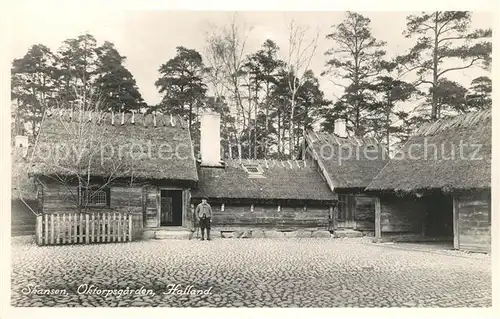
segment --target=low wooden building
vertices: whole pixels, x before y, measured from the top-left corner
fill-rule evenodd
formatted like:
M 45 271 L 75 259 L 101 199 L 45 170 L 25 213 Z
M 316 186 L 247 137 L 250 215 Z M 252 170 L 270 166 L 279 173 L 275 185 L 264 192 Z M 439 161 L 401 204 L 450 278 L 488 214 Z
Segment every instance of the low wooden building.
M 293 160 L 287 161 L 265 160 L 248 160 L 228 159 L 220 167 L 209 167 L 200 165 L 199 170 L 200 180 L 198 186 L 192 193 L 193 205 L 198 204 L 202 197 L 208 197 L 214 211 L 213 226 L 216 231 L 233 230 L 268 230 L 272 229 L 281 231 L 304 230 L 331 230 L 331 215 L 336 202 L 336 196 L 330 191 L 326 182 L 322 178 L 316 165 L 311 161 Z
M 491 108 L 483 111 L 466 114 L 447 119 L 442 119 L 424 126 L 418 131 L 376 176 L 366 190 L 377 194 L 376 224 L 376 237 L 381 238 L 394 235 L 411 235 L 447 239 L 451 240 L 456 249 L 487 252 L 491 246 L 491 133 L 492 115 Z
M 96 215 L 100 218 L 116 218 L 115 213 L 124 213 L 134 215 L 135 231 L 141 233 L 143 229 L 154 229 L 163 226 L 179 226 L 188 228 L 192 226 L 190 211 L 190 189 L 197 185 L 198 175 L 188 126 L 180 117 L 168 115 L 116 114 L 92 112 L 77 112 L 61 109 L 47 113 L 43 120 L 37 142 L 34 149 L 32 163 L 32 173 L 36 178 L 42 214 L 68 216 L 68 218 L 81 218 L 71 213 L 90 214 L 90 220 Z M 62 234 L 56 234 L 55 241 L 62 240 Z
M 292 160 L 288 161 L 241 159 L 221 159 L 220 140 L 220 115 L 214 112 L 205 112 L 201 118 L 200 158 L 198 168 L 199 181 L 197 187 L 192 190 L 192 202 L 193 208 L 201 201 L 201 197 L 207 197 L 214 211 L 213 224 L 215 231 L 254 230 L 276 230 L 280 231 L 305 230 L 318 230 L 329 231 L 331 227 L 331 215 L 336 202 L 336 196 L 330 191 L 326 182 L 313 161 Z
M 27 144 L 20 146 L 17 142 L 11 153 L 11 236 L 24 235 L 33 235 L 35 232 L 36 216 L 39 210 L 38 203 L 36 197 L 36 190 L 34 180 L 29 174 L 29 170 L 30 166 L 27 158 L 28 148 Z
M 337 231 L 350 230 L 361 232 L 374 232 L 375 198 L 364 191 L 371 181 L 388 161 L 389 157 L 384 147 L 372 138 L 364 138 L 335 134 L 308 132 L 305 136 L 305 142 L 302 154 L 303 158 L 312 160 L 319 169 L 327 182 L 331 191 L 337 195 L 339 200 L 335 214 L 335 225 Z M 343 123 L 336 123 L 337 127 Z

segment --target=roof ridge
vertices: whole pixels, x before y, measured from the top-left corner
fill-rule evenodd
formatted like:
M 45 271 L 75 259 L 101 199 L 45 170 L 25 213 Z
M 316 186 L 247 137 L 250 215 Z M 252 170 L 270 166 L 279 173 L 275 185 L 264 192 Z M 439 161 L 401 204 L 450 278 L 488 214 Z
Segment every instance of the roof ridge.
M 483 110 L 461 114 L 448 118 L 444 118 L 438 119 L 433 122 L 426 123 L 419 128 L 415 133 L 414 136 L 425 136 L 437 134 L 447 130 L 452 129 L 458 127 L 467 128 L 478 124 L 492 117 L 492 108 L 488 108 Z
M 136 110 L 123 111 L 119 112 L 98 110 L 78 110 L 67 108 L 51 108 L 44 111 L 48 118 L 54 118 L 58 117 L 67 122 L 73 121 L 77 119 L 92 122 L 94 121 L 98 124 L 124 125 L 128 124 L 137 125 L 151 126 L 155 127 L 159 126 L 187 128 L 188 126 L 185 120 L 178 114 L 168 113 L 164 114 L 159 112 L 147 113 L 141 113 Z
M 351 143 L 358 146 L 375 145 L 382 145 L 377 139 L 371 137 L 367 137 L 351 136 L 341 137 L 334 133 L 322 132 L 312 132 L 312 131 L 308 134 L 311 138 L 313 133 L 319 138 L 313 140 L 314 143 L 318 140 L 323 140 L 330 143 L 335 144 L 341 145 L 347 143 Z

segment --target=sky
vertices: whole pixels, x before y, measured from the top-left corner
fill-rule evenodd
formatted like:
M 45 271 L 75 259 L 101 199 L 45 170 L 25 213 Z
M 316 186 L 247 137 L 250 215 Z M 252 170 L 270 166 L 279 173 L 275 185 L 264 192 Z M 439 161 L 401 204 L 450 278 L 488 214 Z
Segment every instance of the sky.
M 182 46 L 204 52 L 206 32 L 215 25 L 222 25 L 231 21 L 234 13 L 221 11 L 203 11 L 131 10 L 97 10 L 93 11 L 79 10 L 77 6 L 60 15 L 55 12 L 43 11 L 43 7 L 33 6 L 25 6 L 17 9 L 16 19 L 12 20 L 12 44 L 11 59 L 22 57 L 31 45 L 41 43 L 56 51 L 64 40 L 88 32 L 96 38 L 99 45 L 106 41 L 113 42 L 121 55 L 126 56 L 125 65 L 135 77 L 140 91 L 146 102 L 151 105 L 158 103 L 162 99 L 154 84 L 159 76 L 158 70 L 159 66 L 175 56 L 176 46 Z M 320 35 L 317 51 L 311 62 L 311 68 L 320 79 L 321 88 L 325 91 L 326 97 L 333 100 L 341 94 L 341 89 L 331 84 L 328 77 L 320 77 L 320 73 L 324 71 L 326 59 L 324 52 L 334 45 L 333 41 L 325 39 L 325 35 L 332 31 L 331 26 L 340 23 L 345 16 L 345 12 L 337 11 L 298 12 L 243 11 L 237 13 L 237 20 L 246 34 L 246 53 L 256 52 L 268 37 L 275 41 L 282 49 L 282 56 L 286 55 L 287 37 L 287 23 L 293 18 L 297 23 L 308 27 L 311 37 L 318 31 Z M 417 12 L 366 11 L 360 13 L 371 19 L 372 34 L 376 38 L 387 42 L 386 50 L 389 57 L 404 53 L 414 42 L 402 35 L 406 22 L 406 16 Z M 458 82 L 467 87 L 475 77 L 487 74 L 484 70 L 477 68 L 449 73 L 449 78 Z M 472 18 L 472 28 L 492 28 L 492 14 L 485 12 L 474 12 Z

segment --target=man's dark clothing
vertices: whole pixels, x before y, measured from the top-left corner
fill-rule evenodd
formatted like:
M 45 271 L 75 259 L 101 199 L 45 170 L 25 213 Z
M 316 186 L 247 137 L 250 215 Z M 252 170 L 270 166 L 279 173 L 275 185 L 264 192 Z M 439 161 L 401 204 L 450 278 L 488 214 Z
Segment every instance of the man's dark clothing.
M 206 229 L 210 229 L 211 227 L 210 222 L 210 218 L 200 218 L 199 222 L 199 226 L 202 230 L 206 228 Z
M 202 240 L 204 240 L 204 238 L 205 228 L 207 231 L 207 239 L 210 240 L 210 233 L 211 223 L 212 211 L 211 206 L 207 203 L 201 203 L 196 207 L 195 216 L 198 218 L 199 222 L 199 226 L 201 229 Z

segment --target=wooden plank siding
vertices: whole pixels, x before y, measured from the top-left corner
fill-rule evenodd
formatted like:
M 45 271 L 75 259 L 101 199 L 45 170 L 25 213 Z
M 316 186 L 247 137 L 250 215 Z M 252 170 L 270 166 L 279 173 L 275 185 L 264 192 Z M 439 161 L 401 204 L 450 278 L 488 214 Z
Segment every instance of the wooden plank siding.
M 130 186 L 122 184 L 116 185 L 109 184 L 110 193 L 109 207 L 89 207 L 85 210 L 78 210 L 78 187 L 53 183 L 45 183 L 43 189 L 43 197 L 40 221 L 37 220 L 37 242 L 44 244 L 58 244 L 108 242 L 113 242 L 129 240 L 127 236 L 138 239 L 142 238 L 143 220 L 143 190 L 141 185 L 134 185 Z M 132 231 L 128 236 L 126 231 L 132 226 Z
M 356 194 L 355 197 L 354 213 L 355 229 L 362 231 L 373 231 L 375 228 L 375 197 L 362 194 Z
M 144 185 L 143 188 L 143 199 L 146 203 L 143 203 L 144 208 L 143 212 L 144 216 L 144 227 L 159 227 L 159 191 L 156 186 L 148 185 Z
M 388 196 L 380 196 L 380 229 L 381 233 L 398 233 L 421 234 L 425 213 L 425 206 L 423 201 L 419 198 L 407 197 L 400 197 L 388 195 Z
M 253 204 L 253 212 L 250 204 L 246 205 L 224 204 L 224 211 L 221 211 L 221 204 L 212 205 L 213 214 L 212 227 L 222 227 L 226 228 L 230 227 L 241 228 L 248 227 L 270 229 L 315 229 L 328 230 L 328 226 L 329 206 L 317 207 L 307 207 L 306 211 L 303 206 L 281 206 L 280 212 L 277 205 L 265 205 Z
M 464 194 L 460 194 L 456 199 L 458 206 L 458 218 L 457 222 L 458 226 L 458 245 L 459 249 L 481 252 L 490 252 L 491 248 L 491 191 L 484 191 L 482 192 L 472 192 Z

